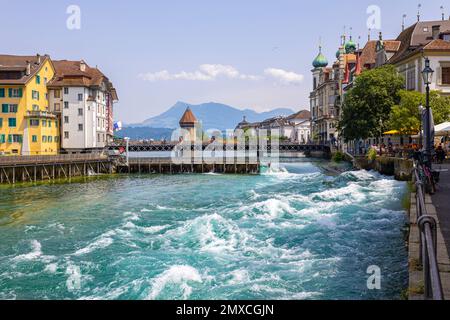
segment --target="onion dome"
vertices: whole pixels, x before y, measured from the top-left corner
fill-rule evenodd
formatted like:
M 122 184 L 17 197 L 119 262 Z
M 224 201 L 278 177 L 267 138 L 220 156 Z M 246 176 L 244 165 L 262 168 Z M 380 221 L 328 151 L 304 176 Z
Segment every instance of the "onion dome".
M 355 52 L 357 48 L 357 47 L 356 43 L 352 40 L 352 37 L 350 37 L 350 39 L 345 45 L 345 50 L 347 54 L 351 54 Z
M 314 68 L 322 68 L 327 66 L 328 65 L 328 61 L 326 57 L 322 54 L 321 49 L 321 47 L 319 47 L 319 53 L 317 57 L 315 59 L 312 64 Z

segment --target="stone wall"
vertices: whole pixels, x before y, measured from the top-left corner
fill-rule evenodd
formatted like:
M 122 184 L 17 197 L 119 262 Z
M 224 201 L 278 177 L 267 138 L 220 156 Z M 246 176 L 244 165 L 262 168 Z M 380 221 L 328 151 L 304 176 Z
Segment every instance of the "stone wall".
M 358 169 L 371 170 L 375 170 L 385 175 L 391 176 L 395 176 L 396 179 L 402 181 L 411 181 L 412 177 L 413 165 L 413 161 L 405 159 L 398 158 L 384 157 L 378 157 L 373 161 L 368 160 L 366 157 L 355 157 L 354 164 Z

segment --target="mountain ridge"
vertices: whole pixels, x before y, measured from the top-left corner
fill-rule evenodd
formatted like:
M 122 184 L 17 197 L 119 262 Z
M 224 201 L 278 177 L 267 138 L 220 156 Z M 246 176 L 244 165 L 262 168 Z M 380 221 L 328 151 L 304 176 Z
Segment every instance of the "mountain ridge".
M 145 120 L 141 123 L 135 124 L 130 124 L 125 127 L 171 128 L 174 129 L 179 127 L 178 123 L 187 107 L 190 107 L 193 113 L 202 124 L 204 129 L 220 129 L 218 130 L 234 129 L 243 118 L 245 116 L 248 122 L 257 122 L 277 116 L 287 116 L 297 112 L 289 108 L 278 108 L 265 112 L 259 112 L 249 109 L 241 110 L 231 106 L 221 103 L 211 102 L 195 105 L 179 101 L 168 110 L 157 116 Z

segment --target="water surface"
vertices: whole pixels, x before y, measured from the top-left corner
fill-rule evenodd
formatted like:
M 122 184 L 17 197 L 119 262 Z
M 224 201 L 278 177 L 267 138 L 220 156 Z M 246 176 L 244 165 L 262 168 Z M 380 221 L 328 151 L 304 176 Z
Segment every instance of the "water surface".
M 200 175 L 130 176 L 93 180 L 83 183 L 0 188 L 0 299 L 396 299 L 407 285 L 407 255 L 403 235 L 406 218 L 400 202 L 406 191 L 405 184 L 372 172 L 348 172 L 335 176 L 326 175 L 317 164 L 305 162 L 284 165 L 285 170 L 274 170 L 258 176 L 244 176 L 208 174 Z M 373 291 L 367 289 L 367 268 L 373 265 L 380 266 L 382 273 L 382 289 Z

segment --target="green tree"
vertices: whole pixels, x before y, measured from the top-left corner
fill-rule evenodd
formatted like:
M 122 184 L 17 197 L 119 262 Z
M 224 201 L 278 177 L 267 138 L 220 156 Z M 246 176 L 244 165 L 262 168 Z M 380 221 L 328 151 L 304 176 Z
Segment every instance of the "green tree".
M 364 72 L 356 78 L 353 88 L 347 93 L 342 109 L 342 117 L 339 123 L 339 127 L 345 140 L 348 141 L 362 139 L 379 136 L 384 132 L 393 106 L 399 104 L 400 100 L 399 91 L 403 88 L 404 82 L 403 77 L 399 75 L 394 66 L 388 65 L 374 69 Z
M 413 131 L 417 132 L 420 128 L 420 122 L 419 105 L 425 105 L 426 98 L 424 94 L 414 91 L 401 90 L 399 93 L 400 97 L 400 103 L 392 108 L 389 123 L 389 129 L 400 131 L 403 134 L 408 134 Z M 434 122 L 438 124 L 449 121 L 450 115 L 450 98 L 442 96 L 436 91 L 432 91 L 430 94 L 430 106 L 433 112 Z

